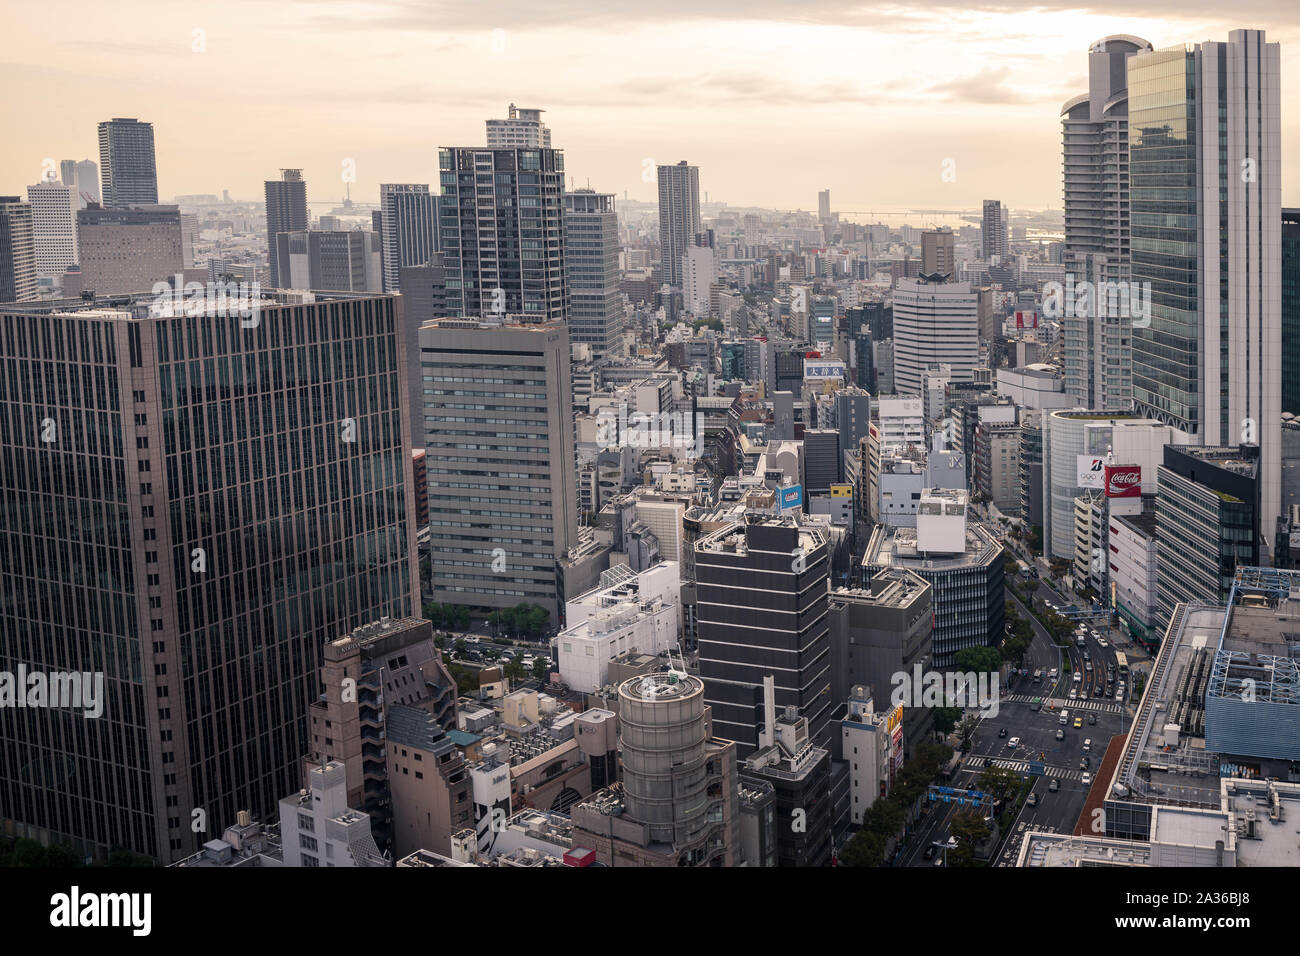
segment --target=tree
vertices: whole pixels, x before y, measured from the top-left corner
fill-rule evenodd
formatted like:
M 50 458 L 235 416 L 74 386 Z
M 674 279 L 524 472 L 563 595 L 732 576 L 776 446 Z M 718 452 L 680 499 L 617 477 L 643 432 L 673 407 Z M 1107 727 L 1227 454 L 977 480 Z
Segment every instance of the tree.
M 1021 777 L 1013 771 L 998 767 L 988 767 L 980 774 L 979 781 L 980 789 L 993 795 L 995 799 L 1005 801 L 1017 792 L 1022 785 Z
M 885 840 L 875 833 L 863 828 L 858 831 L 838 855 L 838 861 L 842 866 L 855 867 L 879 867 L 884 865 Z
M 982 646 L 966 648 L 957 651 L 954 656 L 954 662 L 956 669 L 962 672 L 991 672 L 999 670 L 1001 661 L 998 651 L 994 648 Z
M 521 661 L 517 659 L 511 659 L 504 665 L 503 672 L 505 677 L 512 683 L 523 680 L 526 672 L 524 667 Z
M 467 648 L 466 640 L 459 638 L 454 641 L 454 650 L 458 656 L 463 656 Z
M 980 811 L 967 811 L 954 816 L 950 828 L 950 834 L 957 840 L 958 846 L 947 854 L 949 865 L 966 866 L 973 864 L 976 845 L 987 839 L 990 831 Z
M 937 707 L 932 709 L 934 717 L 935 730 L 945 735 L 951 732 L 962 713 L 961 708 L 955 707 Z
M 545 681 L 548 677 L 551 670 L 551 666 L 548 660 L 544 658 L 538 658 L 534 663 L 532 669 L 532 676 L 539 681 Z

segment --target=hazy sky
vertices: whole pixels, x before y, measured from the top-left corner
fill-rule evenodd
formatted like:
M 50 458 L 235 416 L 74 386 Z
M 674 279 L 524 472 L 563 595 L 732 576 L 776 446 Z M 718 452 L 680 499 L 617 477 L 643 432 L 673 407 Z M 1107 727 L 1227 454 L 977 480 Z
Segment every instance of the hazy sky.
M 6 0 L 0 12 L 3 149 L 0 153 L 0 193 L 18 193 L 38 179 L 44 159 L 97 158 L 96 123 L 117 115 L 155 123 L 161 195 L 229 191 L 237 198 L 257 198 L 280 167 L 303 167 L 310 201 L 342 197 L 344 161 L 354 162 L 353 200 L 376 202 L 379 182 L 436 182 L 438 145 L 483 145 L 485 118 L 505 115 L 508 103 L 541 109 L 576 184 L 653 201 L 653 164 L 686 159 L 701 167 L 701 191 L 732 203 L 815 209 L 817 189 L 829 187 L 836 210 L 866 212 L 887 207 L 974 208 L 987 196 L 1021 209 L 1061 206 L 1060 105 L 1086 89 L 1086 47 L 1106 35 L 1128 32 L 1162 47 L 1226 37 L 1232 28 L 1261 28 L 1282 45 L 1284 204 L 1300 205 L 1300 4 L 1294 0 L 1103 0 L 1085 5 L 1053 0 L 1007 0 L 989 5 L 757 0 L 543 0 L 372 3 L 329 0 L 199 3 L 128 0 L 112 5 L 70 0 L 51 6 Z M 955 160 L 956 181 L 941 180 L 943 160 Z

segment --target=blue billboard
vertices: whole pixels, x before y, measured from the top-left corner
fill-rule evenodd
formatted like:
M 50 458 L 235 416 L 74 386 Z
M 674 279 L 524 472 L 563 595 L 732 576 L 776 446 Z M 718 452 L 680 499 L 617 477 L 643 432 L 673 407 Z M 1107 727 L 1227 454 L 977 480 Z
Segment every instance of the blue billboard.
M 779 489 L 779 506 L 780 510 L 784 510 L 788 508 L 801 506 L 802 502 L 802 489 L 801 485 L 792 485 Z

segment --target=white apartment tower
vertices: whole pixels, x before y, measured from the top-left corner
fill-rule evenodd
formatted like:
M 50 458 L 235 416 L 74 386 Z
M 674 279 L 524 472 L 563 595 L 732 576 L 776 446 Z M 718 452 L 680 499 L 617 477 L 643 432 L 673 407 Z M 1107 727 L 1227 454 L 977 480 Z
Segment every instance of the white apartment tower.
M 979 336 L 978 294 L 968 282 L 947 283 L 937 281 L 899 280 L 893 299 L 894 349 L 894 386 L 899 395 L 921 395 L 924 372 L 929 365 L 943 364 L 951 367 L 954 381 L 970 380 L 972 371 L 979 363 Z
M 78 205 L 76 189 L 52 179 L 27 187 L 27 197 L 31 208 L 36 274 L 40 278 L 57 278 L 62 276 L 68 265 L 78 261 L 76 216 Z

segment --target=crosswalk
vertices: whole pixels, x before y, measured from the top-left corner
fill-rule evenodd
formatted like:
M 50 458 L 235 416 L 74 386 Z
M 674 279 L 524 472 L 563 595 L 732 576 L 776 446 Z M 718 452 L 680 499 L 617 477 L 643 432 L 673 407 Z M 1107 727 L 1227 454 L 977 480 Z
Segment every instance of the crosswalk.
M 996 867 L 1014 867 L 1019 856 L 1021 845 L 1029 828 L 1029 824 L 1022 820 L 1014 833 L 1009 836 L 996 863 Z M 1058 829 L 1054 826 L 1041 826 L 1035 825 L 1034 828 L 1037 832 L 1056 833 Z
M 995 757 L 991 759 L 992 766 L 1013 771 L 1017 773 L 1024 773 L 1028 771 L 1029 765 L 1027 761 Z M 1067 780 L 1080 780 L 1083 771 L 1049 766 L 1045 766 L 1043 776 L 1050 778 L 1055 778 Z M 981 760 L 986 758 L 976 758 Z
M 1063 708 L 1119 714 L 1124 712 L 1122 705 L 1112 701 L 1090 698 L 1080 698 L 1072 700 L 1065 698 L 1042 698 L 1045 705 L 1054 703 L 1058 711 Z M 1032 702 L 1037 695 L 1011 694 L 1003 698 L 1009 702 L 1018 702 L 1025 703 Z

